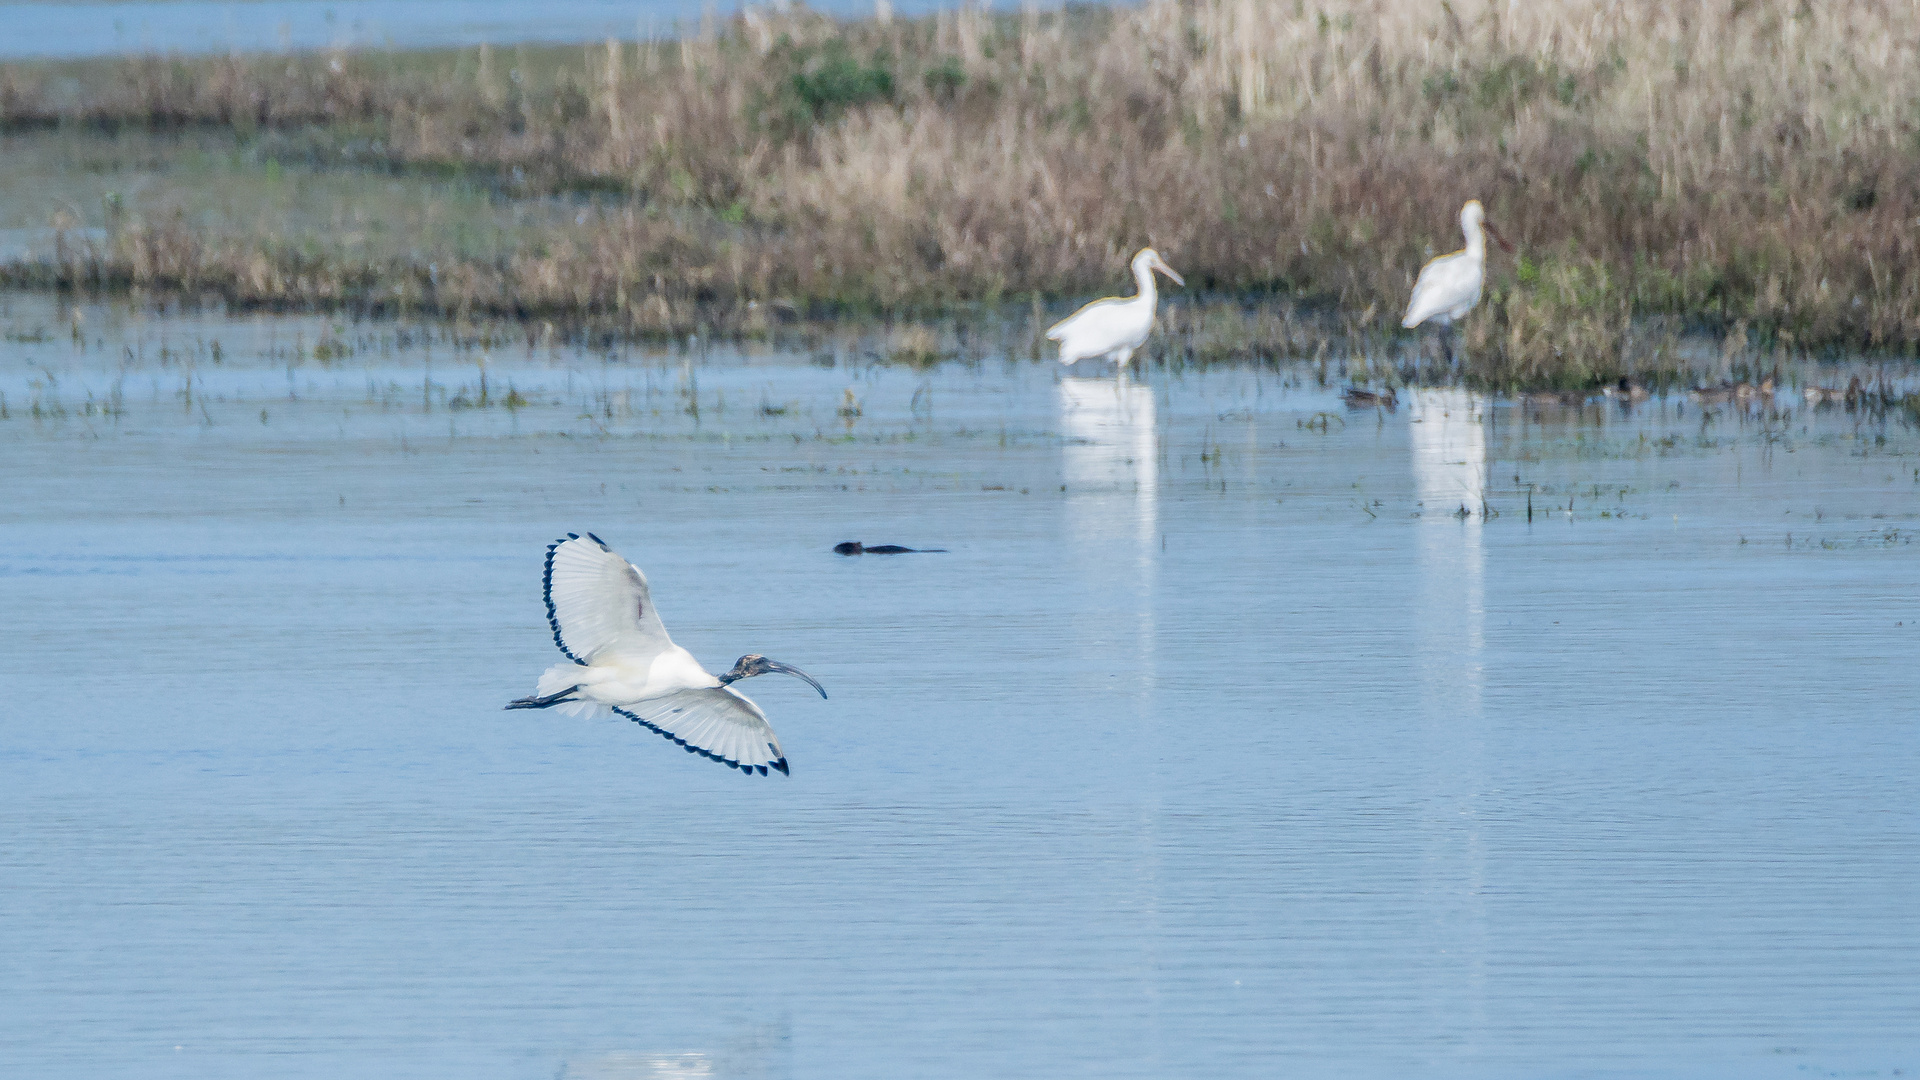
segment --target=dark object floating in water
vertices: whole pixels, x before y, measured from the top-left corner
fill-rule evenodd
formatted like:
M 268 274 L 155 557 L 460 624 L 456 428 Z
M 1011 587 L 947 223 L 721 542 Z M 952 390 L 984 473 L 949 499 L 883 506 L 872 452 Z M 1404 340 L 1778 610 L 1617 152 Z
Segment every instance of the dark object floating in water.
M 1351 408 L 1385 407 L 1390 410 L 1397 410 L 1397 391 L 1391 388 L 1378 392 L 1350 386 L 1343 391 L 1342 398 L 1346 405 Z
M 847 556 L 866 554 L 937 553 L 946 553 L 946 549 L 914 549 L 892 544 L 867 546 L 859 542 L 843 542 L 835 546 L 833 550 L 836 554 Z

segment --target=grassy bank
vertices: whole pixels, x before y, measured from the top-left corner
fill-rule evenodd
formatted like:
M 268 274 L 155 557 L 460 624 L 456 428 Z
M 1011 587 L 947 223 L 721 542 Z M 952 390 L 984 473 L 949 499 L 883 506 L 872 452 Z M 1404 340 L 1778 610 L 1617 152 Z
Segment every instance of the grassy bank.
M 1521 252 L 1494 262 L 1487 301 L 1462 334 L 1480 376 L 1494 383 L 1590 383 L 1663 358 L 1661 340 L 1629 329 L 1656 315 L 1727 329 L 1756 348 L 1912 350 L 1920 341 L 1920 3 L 1913 0 L 1535 0 L 1529 3 L 1157 1 L 1143 7 L 850 23 L 758 10 L 682 40 L 641 46 L 111 62 L 0 67 L 0 120 L 11 148 L 80 140 L 193 142 L 240 179 L 369 185 L 365 201 L 341 194 L 333 223 L 193 211 L 207 184 L 130 209 L 117 188 L 50 212 L 46 248 L 8 270 L 15 281 L 213 291 L 236 301 L 505 314 L 676 334 L 704 324 L 749 331 L 784 312 L 908 312 L 1116 291 L 1130 251 L 1151 242 L 1200 290 L 1328 304 L 1346 331 L 1389 336 L 1421 261 L 1458 245 L 1455 215 L 1464 198 L 1480 197 Z

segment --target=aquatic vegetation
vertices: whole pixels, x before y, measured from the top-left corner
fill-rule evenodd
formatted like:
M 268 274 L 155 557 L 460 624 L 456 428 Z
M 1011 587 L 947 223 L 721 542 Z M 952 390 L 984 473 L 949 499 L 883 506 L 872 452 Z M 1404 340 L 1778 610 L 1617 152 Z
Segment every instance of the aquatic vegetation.
M 885 358 L 891 362 L 923 367 L 936 364 L 955 355 L 953 351 L 944 347 L 935 333 L 925 326 L 917 323 L 903 326 L 892 334 L 886 348 Z
M 636 334 L 765 333 L 776 318 L 867 312 L 901 317 L 1010 300 L 1060 310 L 1110 287 L 1129 253 L 1150 242 L 1202 289 L 1257 304 L 1287 299 L 1319 306 L 1343 332 L 1408 343 L 1391 324 L 1421 263 L 1457 244 L 1454 216 L 1464 197 L 1480 197 L 1521 248 L 1491 260 L 1486 301 L 1461 327 L 1467 373 L 1487 385 L 1587 388 L 1682 367 L 1659 319 L 1744 332 L 1755 354 L 1848 347 L 1909 352 L 1920 342 L 1920 185 L 1908 163 L 1920 141 L 1920 24 L 1888 0 L 1656 0 L 1285 5 L 1228 0 L 1156 1 L 1137 8 L 996 14 L 971 8 L 918 20 L 841 22 L 812 13 L 751 10 L 709 33 L 637 46 L 447 51 L 0 66 L 0 128 L 26 140 L 154 132 L 230 140 L 206 159 L 270 192 L 334 179 L 439 185 L 427 208 L 382 202 L 355 228 L 282 233 L 261 218 L 211 223 L 120 192 L 60 209 L 43 256 L 5 271 L 21 284 L 206 291 L 245 304 L 499 315 Z M 1175 360 L 1301 352 L 1288 326 L 1195 335 L 1171 312 L 1152 348 Z M 447 227 L 420 232 L 438 198 Z

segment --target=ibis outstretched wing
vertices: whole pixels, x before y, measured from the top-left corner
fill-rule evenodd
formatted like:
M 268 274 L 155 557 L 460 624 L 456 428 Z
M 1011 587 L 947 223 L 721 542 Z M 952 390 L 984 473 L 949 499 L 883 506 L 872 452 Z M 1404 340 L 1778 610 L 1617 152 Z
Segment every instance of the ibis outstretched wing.
M 765 775 L 770 767 L 786 775 L 790 769 L 769 722 L 757 705 L 727 686 L 685 690 L 613 709 L 690 751 L 747 773 Z
M 617 655 L 634 660 L 648 660 L 672 644 L 653 606 L 644 575 L 590 532 L 584 539 L 574 533 L 548 548 L 544 581 L 546 605 L 556 645 L 577 664 L 586 665 L 604 656 Z

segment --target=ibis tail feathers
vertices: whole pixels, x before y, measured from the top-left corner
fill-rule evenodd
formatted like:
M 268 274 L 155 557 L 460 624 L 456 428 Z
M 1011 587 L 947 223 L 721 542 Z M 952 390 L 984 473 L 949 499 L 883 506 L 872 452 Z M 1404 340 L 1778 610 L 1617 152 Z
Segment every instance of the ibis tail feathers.
M 581 687 L 580 676 L 583 669 L 573 662 L 553 665 L 543 673 L 537 685 L 535 694 L 515 700 L 507 705 L 506 709 L 557 709 L 561 714 L 582 719 L 608 717 L 612 710 L 598 702 L 570 696 Z

